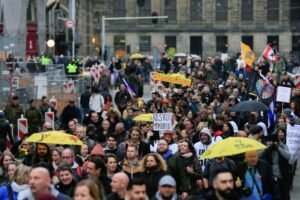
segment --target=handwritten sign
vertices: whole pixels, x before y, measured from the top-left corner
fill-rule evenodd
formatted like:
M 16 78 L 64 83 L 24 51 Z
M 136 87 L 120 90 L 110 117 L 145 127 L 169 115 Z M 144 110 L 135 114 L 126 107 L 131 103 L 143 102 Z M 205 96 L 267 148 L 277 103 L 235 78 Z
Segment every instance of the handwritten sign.
M 173 83 L 185 86 L 190 86 L 191 84 L 191 79 L 188 79 L 183 76 L 184 75 L 178 74 L 164 74 L 155 72 L 155 73 L 152 74 L 153 81 L 154 80 L 166 82 Z
M 172 113 L 154 113 L 154 129 L 155 131 L 168 130 L 172 130 Z
M 287 128 L 287 145 L 291 154 L 291 159 L 290 157 L 289 163 L 292 164 L 296 161 L 300 154 L 300 125 L 293 125 L 295 126 L 288 125 Z
M 278 86 L 277 88 L 277 92 L 276 101 L 281 102 L 289 103 L 290 102 L 291 94 L 291 88 L 287 87 Z

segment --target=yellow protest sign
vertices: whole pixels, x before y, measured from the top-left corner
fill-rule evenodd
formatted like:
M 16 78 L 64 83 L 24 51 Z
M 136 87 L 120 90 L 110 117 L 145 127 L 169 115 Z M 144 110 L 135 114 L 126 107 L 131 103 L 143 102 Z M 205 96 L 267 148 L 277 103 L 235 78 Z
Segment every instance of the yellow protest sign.
M 152 74 L 152 79 L 154 80 L 166 82 L 177 84 L 185 86 L 190 86 L 191 84 L 191 79 L 185 78 L 183 75 L 179 74 L 164 74 L 155 72 L 153 73 Z

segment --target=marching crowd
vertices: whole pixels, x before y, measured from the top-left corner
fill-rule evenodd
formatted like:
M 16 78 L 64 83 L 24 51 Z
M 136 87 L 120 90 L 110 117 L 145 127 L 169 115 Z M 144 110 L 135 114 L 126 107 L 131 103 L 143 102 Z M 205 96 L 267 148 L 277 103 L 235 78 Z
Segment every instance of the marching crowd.
M 226 57 L 223 61 L 219 57 L 197 58 L 184 57 L 171 60 L 163 53 L 160 64 L 160 71 L 164 73 L 181 73 L 193 81 L 189 87 L 164 82 L 151 93 L 151 99 L 143 99 L 143 85 L 149 83 L 153 69 L 148 59 L 136 60 L 129 64 L 113 58 L 111 64 L 98 80 L 94 80 L 81 95 L 78 106 L 75 99 L 71 99 L 56 119 L 55 130 L 62 130 L 69 134 L 77 136 L 84 144 L 80 146 L 37 143 L 26 142 L 26 138 L 34 133 L 49 131 L 54 131 L 52 125 L 44 120 L 45 113 L 50 109 L 57 115 L 55 108 L 51 107 L 45 95 L 37 106 L 37 100 L 31 100 L 26 111 L 19 103 L 19 98 L 15 95 L 0 113 L 0 150 L 1 154 L 0 165 L 0 199 L 9 199 L 30 200 L 35 199 L 116 200 L 120 199 L 137 200 L 172 200 L 181 199 L 185 200 L 202 199 L 224 200 L 243 199 L 255 200 L 268 199 L 289 200 L 297 163 L 289 164 L 291 155 L 286 142 L 287 125 L 299 124 L 300 114 L 300 90 L 298 82 L 299 63 L 291 52 L 288 58 L 280 58 L 275 64 L 265 60 L 249 68 L 238 54 L 235 58 Z M 199 159 L 208 148 L 229 137 L 248 137 L 265 144 L 268 148 L 227 157 L 218 157 L 211 159 Z M 267 112 L 239 112 L 232 109 L 236 104 L 250 99 L 261 101 L 269 106 L 276 93 L 277 86 L 283 86 L 292 88 L 292 95 L 290 103 L 275 103 L 275 123 L 269 124 Z M 152 121 L 135 121 L 134 117 L 148 113 L 172 113 L 172 131 L 154 131 Z M 28 119 L 29 134 L 19 140 L 15 129 L 12 135 L 10 123 L 14 128 L 22 113 Z M 262 76 L 268 84 L 272 84 L 274 91 L 267 100 L 255 92 L 256 81 Z M 135 92 L 129 89 L 115 72 L 119 72 L 125 80 L 135 88 Z M 109 91 L 115 88 L 119 88 L 113 98 Z

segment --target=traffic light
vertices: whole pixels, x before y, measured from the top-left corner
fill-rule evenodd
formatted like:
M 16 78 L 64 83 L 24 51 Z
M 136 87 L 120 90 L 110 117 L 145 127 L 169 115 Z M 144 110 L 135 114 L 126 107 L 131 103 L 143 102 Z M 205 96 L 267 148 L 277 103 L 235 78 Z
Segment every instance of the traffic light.
M 152 19 L 152 23 L 155 24 L 159 23 L 158 22 L 158 19 L 156 18 L 157 19 Z M 158 13 L 156 12 L 152 12 L 152 17 L 157 17 L 158 15 Z

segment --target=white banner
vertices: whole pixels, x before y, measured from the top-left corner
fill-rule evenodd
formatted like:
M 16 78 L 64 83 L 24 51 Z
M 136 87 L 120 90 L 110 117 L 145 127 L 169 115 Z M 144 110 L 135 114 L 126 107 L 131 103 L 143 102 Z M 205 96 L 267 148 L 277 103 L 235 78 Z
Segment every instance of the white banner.
M 290 157 L 289 163 L 292 164 L 296 161 L 300 154 L 300 125 L 296 125 L 292 126 L 291 125 L 287 125 L 287 145 L 291 154 L 291 159 Z
M 153 126 L 154 124 L 154 129 L 155 131 L 166 130 L 172 130 L 172 113 L 154 113 L 154 121 Z

